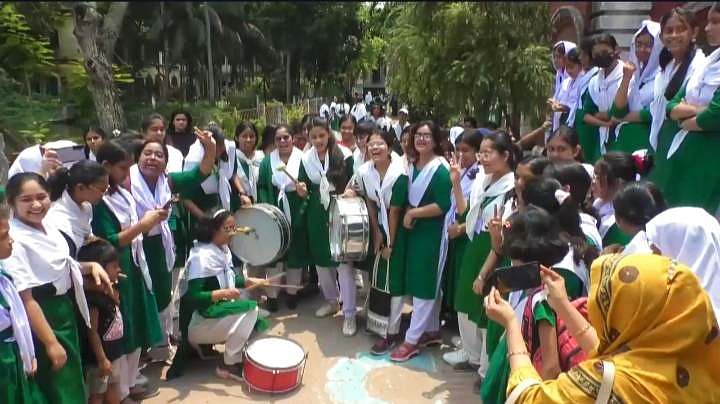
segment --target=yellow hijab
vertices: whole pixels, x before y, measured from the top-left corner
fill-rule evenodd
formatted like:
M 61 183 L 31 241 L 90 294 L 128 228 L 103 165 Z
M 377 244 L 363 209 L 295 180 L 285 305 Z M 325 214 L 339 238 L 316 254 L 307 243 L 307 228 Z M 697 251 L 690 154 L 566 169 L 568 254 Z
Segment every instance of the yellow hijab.
M 591 271 L 591 289 L 588 302 L 588 319 L 597 332 L 600 342 L 595 351 L 590 353 L 589 359 L 553 380 L 530 387 L 520 396 L 519 403 L 559 403 L 570 402 L 583 403 L 594 402 L 602 382 L 602 360 L 614 362 L 616 371 L 610 403 L 720 403 L 720 340 L 713 310 L 709 298 L 700 285 L 696 276 L 685 266 L 659 255 L 606 255 L 595 261 Z M 512 372 L 508 387 L 508 395 L 522 380 L 535 378 L 533 369 L 525 367 Z

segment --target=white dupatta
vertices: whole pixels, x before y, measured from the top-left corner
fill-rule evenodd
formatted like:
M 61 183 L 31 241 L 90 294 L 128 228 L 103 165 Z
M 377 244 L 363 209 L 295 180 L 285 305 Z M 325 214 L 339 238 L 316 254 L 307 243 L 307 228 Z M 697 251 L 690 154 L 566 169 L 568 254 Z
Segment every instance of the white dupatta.
M 297 179 L 299 174 L 300 165 L 302 160 L 303 154 L 298 148 L 293 147 L 286 165 L 280 157 L 277 149 L 270 154 L 270 162 L 272 177 L 272 183 L 278 190 L 278 206 L 282 206 L 283 212 L 290 223 L 292 223 L 292 216 L 289 202 L 286 193 L 295 191 L 295 185 L 288 175 L 281 171 L 277 170 L 278 166 L 281 164 L 285 165 L 285 171 Z
M 92 234 L 92 229 L 91 224 L 93 213 L 92 206 L 87 202 L 83 202 L 82 205 L 78 205 L 65 190 L 59 199 L 53 202 L 44 220 L 45 223 L 48 223 L 65 234 L 72 239 L 77 251 L 85 244 L 85 240 Z
M 15 242 L 12 255 L 4 261 L 4 266 L 8 274 L 10 274 L 18 291 L 21 291 L 51 283 L 55 286 L 57 295 L 65 294 L 72 286 L 77 307 L 87 326 L 90 327 L 89 312 L 83 288 L 83 281 L 80 264 L 69 255 L 69 248 L 65 239 L 59 231 L 50 223 L 43 223 L 44 231 L 26 225 L 17 218 L 13 218 L 10 222 L 10 235 Z
M 221 160 L 217 162 L 217 172 L 213 175 L 211 175 L 202 182 L 201 186 L 205 194 L 218 194 L 222 209 L 230 210 L 231 181 L 235 170 L 237 158 L 235 145 L 232 141 L 225 140 L 225 145 L 227 156 L 227 161 Z M 191 145 L 185 160 L 183 170 L 188 171 L 199 165 L 204 156 L 204 148 L 198 139 Z
M 230 250 L 227 246 L 218 246 L 212 243 L 200 243 L 196 242 L 194 246 L 190 251 L 184 275 L 179 284 L 179 292 L 182 297 L 187 291 L 189 281 L 196 279 L 200 279 L 215 276 L 218 281 L 220 289 L 235 288 L 235 273 L 232 264 L 232 258 Z
M 623 75 L 623 62 L 619 59 L 614 69 L 606 76 L 605 72 L 602 68 L 594 78 L 590 81 L 588 89 L 591 97 L 598 108 L 598 111 L 605 112 L 609 111 L 613 103 Z M 601 151 L 604 154 L 606 150 L 606 146 L 609 136 L 609 128 L 605 127 L 599 127 Z
M 628 102 L 629 111 L 639 111 L 648 106 L 653 101 L 653 86 L 651 85 L 659 71 L 659 57 L 663 47 L 662 41 L 660 37 L 661 29 L 660 24 L 651 20 L 644 20 L 639 28 L 634 35 L 630 47 L 629 60 L 636 66 L 636 70 L 630 83 Z M 643 64 L 637 59 L 635 41 L 640 34 L 645 33 L 645 31 L 653 37 L 653 47 L 647 63 Z
M 718 48 L 707 57 L 702 67 L 695 70 L 688 80 L 685 96 L 685 101 L 689 104 L 701 106 L 707 106 L 712 99 L 715 92 L 720 85 L 720 48 Z M 680 147 L 689 131 L 682 129 L 675 134 L 675 135 L 668 151 L 667 158 L 669 159 Z
M 131 193 L 123 188 L 118 186 L 112 194 L 107 193 L 103 196 L 103 200 L 119 222 L 121 231 L 126 229 L 137 223 L 138 219 L 136 203 Z M 139 234 L 131 241 L 131 251 L 134 263 L 138 266 L 145 282 L 145 287 L 152 293 L 152 282 L 146 260 L 142 242 L 143 238 L 143 234 Z
M 155 185 L 154 193 L 151 191 L 137 164 L 130 167 L 130 173 L 131 193 L 136 205 L 137 218 L 143 217 L 147 211 L 159 209 L 172 199 L 171 189 L 165 174 L 159 176 Z M 149 230 L 148 235 L 161 235 L 168 273 L 173 270 L 176 257 L 174 239 L 167 218 Z
M 466 169 L 462 169 L 461 174 L 460 185 L 464 200 L 469 200 L 472 187 L 472 185 L 477 178 L 485 175 L 482 166 L 476 162 Z M 457 204 L 455 198 L 451 196 L 451 204 L 450 209 L 446 215 L 445 220 L 445 225 L 447 228 L 456 222 L 457 211 Z
M 0 294 L 8 305 L 8 309 L 0 308 L 0 331 L 12 326 L 14 340 L 17 344 L 21 359 L 22 359 L 24 371 L 28 374 L 32 372 L 35 356 L 35 352 L 31 329 L 25 308 L 16 288 L 10 278 L 3 274 L 0 267 Z
M 241 150 L 237 149 L 236 151 L 238 163 L 237 168 L 238 177 L 246 193 L 252 197 L 255 202 L 257 199 L 257 183 L 259 175 L 259 166 L 265 154 L 260 150 L 255 150 L 252 158 L 248 158 Z M 240 164 L 242 162 L 248 165 L 248 169 L 249 175 L 247 175 Z
M 582 96 L 588 87 L 589 83 L 599 70 L 599 67 L 593 67 L 589 70 L 581 73 L 576 79 L 573 87 L 577 88 L 576 89 L 576 102 L 572 105 L 567 118 L 566 123 L 569 127 L 574 127 L 575 122 L 576 110 L 582 106 Z
M 515 180 L 514 172 L 509 172 L 491 184 L 492 176 L 486 175 L 482 177 L 478 176 L 473 183 L 470 194 L 469 205 L 469 210 L 466 219 L 466 232 L 471 241 L 475 234 L 486 230 L 488 224 L 493 217 L 496 209 L 500 209 L 504 203 L 504 198 L 497 197 L 505 194 L 514 188 Z M 489 198 L 495 198 L 483 208 L 484 201 Z
M 378 219 L 388 240 L 390 240 L 390 233 L 388 213 L 390 206 L 392 195 L 392 189 L 397 179 L 406 174 L 404 165 L 400 158 L 391 157 L 391 161 L 382 180 L 378 171 L 375 167 L 372 161 L 365 162 L 359 171 L 367 197 L 378 205 Z
M 569 77 L 565 69 L 561 70 L 556 70 L 555 81 L 555 85 L 554 89 L 553 98 L 556 99 L 560 90 L 562 83 L 565 78 Z M 554 57 L 555 50 L 558 46 L 563 45 L 564 49 L 564 54 L 566 57 L 569 51 L 576 48 L 576 44 L 572 42 L 568 41 L 560 41 L 555 43 L 552 49 L 551 54 L 551 62 Z

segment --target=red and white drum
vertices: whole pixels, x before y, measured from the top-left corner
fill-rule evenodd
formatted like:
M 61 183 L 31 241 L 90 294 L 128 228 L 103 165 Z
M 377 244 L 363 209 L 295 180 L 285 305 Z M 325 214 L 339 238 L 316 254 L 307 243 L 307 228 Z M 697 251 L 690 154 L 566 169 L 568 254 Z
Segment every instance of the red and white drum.
M 245 350 L 244 371 L 244 378 L 250 389 L 268 393 L 285 393 L 296 389 L 301 383 L 307 358 L 307 354 L 301 346 L 290 339 L 279 337 L 267 337 L 251 342 Z

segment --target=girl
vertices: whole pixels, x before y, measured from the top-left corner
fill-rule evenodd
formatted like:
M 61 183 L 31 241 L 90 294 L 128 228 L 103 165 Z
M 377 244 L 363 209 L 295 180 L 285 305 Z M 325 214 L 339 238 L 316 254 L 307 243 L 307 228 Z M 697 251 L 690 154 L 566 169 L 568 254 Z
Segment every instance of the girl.
M 547 157 L 554 163 L 566 163 L 579 162 L 586 170 L 588 174 L 592 177 L 594 170 L 592 165 L 583 162 L 583 158 L 582 147 L 577 132 L 574 128 L 562 124 L 552 135 L 547 144 Z
M 33 376 L 37 370 L 37 365 L 31 327 L 22 299 L 10 276 L 0 263 L 0 361 L 3 365 L 3 370 L 0 376 L 0 382 L 3 386 L 3 390 L 0 394 L 0 401 L 7 403 L 32 404 L 45 402 L 45 398 L 41 394 Z M 1 206 L 0 211 L 0 259 L 4 260 L 11 256 L 13 240 L 9 233 L 9 220 L 10 212 L 6 206 Z
M 559 41 L 553 46 L 552 57 L 553 65 L 556 71 L 553 97 L 547 101 L 557 100 L 558 96 L 562 89 L 562 84 L 569 76 L 569 75 L 566 69 L 567 54 L 572 50 L 576 48 L 576 44 L 568 41 Z
M 196 138 L 194 131 L 193 120 L 189 112 L 185 110 L 177 110 L 172 112 L 169 125 L 166 131 L 167 137 L 167 143 L 179 150 L 183 156 L 186 156 L 191 145 L 195 142 Z
M 264 280 L 250 278 L 244 279 L 241 272 L 237 275 L 233 268 L 232 257 L 228 246 L 236 227 L 236 223 L 230 211 L 222 209 L 206 214 L 198 221 L 197 242 L 192 249 L 186 266 L 187 270 L 181 283 L 180 326 L 183 339 L 182 344 L 167 374 L 168 379 L 179 377 L 184 373 L 187 357 L 191 349 L 198 349 L 199 344 L 224 344 L 225 348 L 222 361 L 216 369 L 216 374 L 222 378 L 242 381 L 242 370 L 243 348 L 254 328 L 266 328 L 266 323 L 258 320 L 258 307 L 255 301 L 242 299 L 240 289 L 250 287 L 255 284 L 263 284 Z
M 340 127 L 340 133 L 341 137 L 338 143 L 343 146 L 353 151 L 357 148 L 355 130 L 357 123 L 353 115 L 342 115 L 339 121 Z
M 591 132 L 593 128 L 583 122 L 584 113 L 583 106 L 590 96 L 587 90 L 590 81 L 600 69 L 592 63 L 592 40 L 589 36 L 583 39 L 580 51 L 580 59 L 584 74 L 577 79 L 577 102 L 571 106 L 566 123 L 569 126 L 575 128 L 578 134 L 584 148 L 588 150 L 592 149 L 594 139 Z
M 260 166 L 258 182 L 258 202 L 271 204 L 282 210 L 291 227 L 292 236 L 289 249 L 284 257 L 272 267 L 266 268 L 267 276 L 271 277 L 280 273 L 285 269 L 287 284 L 301 286 L 303 269 L 308 265 L 307 254 L 308 249 L 307 234 L 305 219 L 305 201 L 297 194 L 296 185 L 290 177 L 298 178 L 303 153 L 297 148 L 293 146 L 293 137 L 287 125 L 279 125 L 274 135 L 275 143 L 275 150 L 264 158 Z M 289 288 L 285 291 L 288 295 L 286 302 L 289 309 L 293 310 L 298 306 L 297 288 Z M 269 299 L 276 299 L 278 294 L 277 288 L 266 288 Z M 279 170 L 284 165 L 284 171 Z
M 114 141 L 107 141 L 98 152 L 98 162 L 104 166 L 109 175 L 109 187 L 102 199 L 95 207 L 93 213 L 92 228 L 95 235 L 105 239 L 119 249 L 121 271 L 126 277 L 119 282 L 120 306 L 124 328 L 124 351 L 125 371 L 121 374 L 120 387 L 121 399 L 130 396 L 135 399 L 144 397 L 149 393 L 136 383 L 141 348 L 149 348 L 162 342 L 162 333 L 156 301 L 152 293 L 152 283 L 143 247 L 143 234 L 148 232 L 167 219 L 169 213 L 167 209 L 161 208 L 150 209 L 139 219 L 136 203 L 131 193 L 120 185 L 127 180 L 133 161 L 130 154 Z
M 580 59 L 580 53 L 577 48 L 573 48 L 566 52 L 565 63 L 564 62 L 566 77 L 562 81 L 560 89 L 549 102 L 553 113 L 551 133 L 555 132 L 561 124 L 566 121 L 568 112 L 578 101 L 578 85 L 582 83 L 582 77 L 584 73 Z
M 101 128 L 95 127 L 90 127 L 85 133 L 83 137 L 84 141 L 85 149 L 84 147 L 85 157 L 88 159 L 94 161 L 96 160 L 96 154 L 99 148 L 102 144 L 107 138 L 106 134 Z
M 274 140 L 275 126 L 271 125 L 266 125 L 263 129 L 261 136 L 261 150 L 263 155 L 267 155 L 271 153 L 274 149 Z
M 303 156 L 300 167 L 297 188 L 298 195 L 302 198 L 307 198 L 306 225 L 308 236 L 310 257 L 317 268 L 320 285 L 326 302 L 315 313 L 316 317 L 324 317 L 335 314 L 339 309 L 336 272 L 339 272 L 340 296 L 343 302 L 343 313 L 344 317 L 343 332 L 344 336 L 353 336 L 356 331 L 355 308 L 356 289 L 354 271 L 349 263 L 338 263 L 331 260 L 330 253 L 328 221 L 328 211 L 331 195 L 345 189 L 352 175 L 353 160 L 350 149 L 337 145 L 326 120 L 314 117 L 310 122 L 310 139 L 313 145 Z
M 166 173 L 167 161 L 167 148 L 160 142 L 151 140 L 144 143 L 139 150 L 136 162 L 129 170 L 129 189 L 135 204 L 137 217 L 143 217 L 147 212 L 159 209 L 166 209 L 173 201 L 172 193 L 186 195 L 193 190 L 211 173 L 214 166 L 214 141 L 209 132 L 197 131 L 196 135 L 205 149 L 205 155 L 200 165 L 191 171 Z M 175 243 L 169 220 L 163 220 L 143 235 L 142 245 L 152 284 L 152 288 L 161 322 L 165 346 L 159 349 L 167 347 L 173 329 L 172 314 L 169 306 L 172 292 L 172 271 L 176 263 Z
M 663 197 L 659 190 L 650 182 L 646 182 L 642 181 L 629 183 L 618 192 L 613 201 L 616 221 L 619 229 L 628 236 L 633 238 L 626 248 L 630 248 L 630 244 L 636 241 L 635 236 L 642 231 L 644 231 L 647 223 L 657 215 L 666 209 L 666 205 Z
M 663 47 L 660 37 L 661 25 L 651 20 L 644 20 L 640 28 L 635 34 L 630 46 L 630 62 L 624 64 L 622 79 L 614 100 L 612 111 L 614 117 L 622 121 L 615 129 L 615 141 L 608 145 L 608 150 L 613 150 L 631 153 L 637 150 L 648 148 L 649 125 L 650 117 L 648 108 L 653 100 L 653 83 L 659 70 L 659 57 Z
M 593 207 L 598 213 L 600 218 L 599 231 L 602 238 L 603 247 L 607 247 L 613 244 L 626 245 L 631 239 L 621 232 L 616 223 L 612 201 L 619 190 L 627 183 L 634 181 L 637 173 L 633 158 L 628 154 L 616 152 L 607 152 L 595 165 L 595 173 L 592 183 L 592 193 L 594 198 Z
M 512 213 L 516 210 L 523 208 L 527 205 L 522 199 L 522 192 L 526 184 L 536 178 L 542 176 L 545 169 L 553 163 L 550 160 L 544 157 L 538 156 L 527 156 L 518 162 L 515 171 L 515 181 L 513 194 L 510 200 L 509 199 L 510 204 L 506 206 L 505 212 L 508 214 Z M 496 250 L 499 251 L 500 246 L 496 246 Z
M 355 133 L 355 146 L 353 150 L 353 161 L 354 163 L 353 172 L 357 173 L 361 165 L 370 159 L 367 149 L 367 145 L 368 139 L 371 134 L 380 130 L 373 122 L 364 122 L 355 126 L 354 135 Z
M 251 122 L 242 122 L 235 127 L 235 144 L 237 152 L 238 168 L 234 186 L 250 197 L 253 201 L 257 201 L 257 184 L 258 180 L 259 166 L 264 157 L 264 152 L 256 149 L 259 141 L 256 128 Z M 275 136 L 272 132 L 271 136 Z
M 582 120 L 591 127 L 587 133 L 579 132 L 580 136 L 590 136 L 586 139 L 581 139 L 585 156 L 589 162 L 594 163 L 606 150 L 606 145 L 610 138 L 610 134 L 617 122 L 612 116 L 611 108 L 622 77 L 624 63 L 618 59 L 617 42 L 612 34 L 601 34 L 593 38 L 592 57 L 595 64 L 601 69 L 597 75 L 590 80 L 588 87 L 589 97 L 584 100 Z
M 456 214 L 456 202 L 454 197 L 451 202 L 451 208 L 445 218 L 449 241 L 444 287 L 444 303 L 454 312 L 454 301 L 457 288 L 463 285 L 458 285 L 462 260 L 470 240 L 467 235 L 465 228 L 464 217 Z M 472 185 L 476 178 L 484 175 L 483 168 L 479 166 L 477 158 L 479 154 L 483 136 L 474 129 L 465 131 L 456 139 L 457 151 L 456 156 L 451 165 L 451 179 L 453 184 L 458 183 L 464 200 L 469 199 Z M 463 348 L 443 355 L 443 360 L 458 370 L 480 365 L 481 359 L 476 352 Z M 458 313 L 458 322 L 467 317 L 464 313 Z M 459 178 L 454 177 L 459 174 Z
M 420 348 L 440 343 L 439 324 L 440 301 L 438 294 L 447 247 L 447 239 L 444 218 L 450 207 L 450 194 L 452 185 L 441 145 L 443 140 L 437 127 L 432 121 L 423 121 L 413 127 L 411 137 L 415 159 L 409 167 L 408 178 L 409 183 L 408 192 L 409 207 L 403 216 L 403 225 L 407 231 L 407 251 L 414 251 L 406 257 L 406 267 L 405 293 L 413 297 L 413 310 L 410 327 L 406 333 L 404 342 L 392 351 L 390 360 L 401 362 L 406 361 L 420 353 Z
M 405 232 L 400 225 L 400 219 L 407 200 L 407 177 L 401 159 L 392 155 L 393 136 L 374 128 L 367 141 L 368 153 L 371 160 L 362 165 L 358 173 L 367 200 L 374 245 L 373 252 L 377 257 L 377 285 L 388 284 L 391 301 L 389 320 L 386 335 L 376 341 L 370 352 L 374 355 L 383 355 L 393 349 L 398 339 L 403 305 L 405 274 L 405 257 L 406 253 Z M 354 192 L 349 188 L 345 195 L 354 196 Z
M 670 206 L 693 206 L 702 208 L 714 215 L 720 214 L 720 175 L 715 168 L 714 160 L 720 150 L 720 103 L 720 56 L 720 6 L 716 2 L 708 14 L 708 22 L 705 28 L 708 43 L 715 48 L 702 65 L 692 72 L 686 86 L 668 104 L 667 108 L 671 121 L 677 122 L 678 130 L 673 134 L 664 127 L 658 149 L 657 168 L 659 174 L 653 177 L 664 194 Z M 668 130 L 674 124 L 668 122 Z M 669 148 L 664 146 L 669 139 Z
M 69 254 L 67 244 L 58 229 L 43 222 L 51 204 L 46 181 L 36 173 L 21 173 L 13 176 L 7 183 L 7 199 L 14 213 L 10 225 L 10 235 L 14 241 L 12 255 L 4 261 L 4 265 L 20 293 L 34 335 L 37 339 L 37 372 L 35 376 L 41 391 L 50 403 L 76 403 L 85 401 L 86 397 L 79 346 L 78 327 L 90 326 L 88 308 L 83 291 L 83 274 L 93 276 L 95 285 L 103 284 L 109 292 L 111 284 L 105 272 L 99 264 L 88 262 L 78 263 Z M 78 325 L 76 319 L 76 307 L 85 323 Z
M 160 143 L 166 145 L 168 151 L 167 164 L 167 172 L 178 172 L 183 170 L 183 164 L 184 154 L 171 145 L 166 144 L 166 134 L 165 130 L 166 126 L 164 118 L 159 114 L 153 113 L 143 120 L 141 128 L 141 132 L 145 141 L 155 141 Z

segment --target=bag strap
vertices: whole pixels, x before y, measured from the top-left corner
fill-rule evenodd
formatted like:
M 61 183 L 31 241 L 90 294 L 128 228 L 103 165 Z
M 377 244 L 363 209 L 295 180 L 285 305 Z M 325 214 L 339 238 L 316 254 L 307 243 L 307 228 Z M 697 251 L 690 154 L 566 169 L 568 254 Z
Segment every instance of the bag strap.
M 603 367 L 603 371 L 602 382 L 598 394 L 595 404 L 605 404 L 609 402 L 614 382 L 615 374 L 615 367 L 613 362 L 607 361 L 602 361 Z
M 521 382 L 513 389 L 511 393 L 507 398 L 504 404 L 514 404 L 519 399 L 520 395 L 526 391 L 531 386 L 540 384 L 539 380 L 531 379 L 526 379 Z
M 376 285 L 377 285 L 377 276 L 379 268 L 379 264 L 381 257 L 381 253 L 377 253 L 375 257 L 373 266 L 372 281 L 372 285 L 379 289 Z M 389 259 L 386 262 L 386 268 L 385 285 L 382 291 L 389 294 L 389 276 L 390 278 L 389 269 Z

